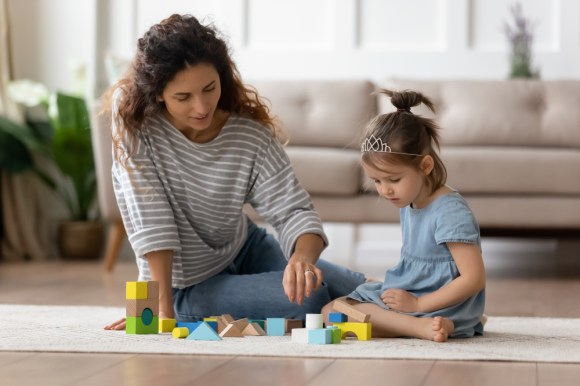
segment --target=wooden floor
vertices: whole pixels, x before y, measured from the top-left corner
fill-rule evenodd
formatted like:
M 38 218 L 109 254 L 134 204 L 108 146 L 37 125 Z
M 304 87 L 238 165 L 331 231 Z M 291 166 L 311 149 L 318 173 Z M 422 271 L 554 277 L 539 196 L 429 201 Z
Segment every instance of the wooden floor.
M 560 364 L 476 361 L 362 360 L 295 358 L 229 357 L 161 355 L 23 353 L 0 352 L 0 383 L 8 385 L 137 385 L 141 386 L 158 385 L 168 386 L 179 385 L 349 385 L 465 385 L 506 385 L 563 386 L 580 384 L 580 365 Z M 134 263 L 119 263 L 113 274 L 104 274 L 101 263 L 52 262 L 48 263 L 0 263 L 0 304 L 31 304 L 124 306 L 124 282 L 137 279 Z M 553 266 L 539 271 L 527 272 L 524 266 L 510 274 L 502 273 L 489 274 L 487 290 L 487 315 L 497 315 L 567 317 L 580 318 L 580 269 L 576 266 L 562 268 Z

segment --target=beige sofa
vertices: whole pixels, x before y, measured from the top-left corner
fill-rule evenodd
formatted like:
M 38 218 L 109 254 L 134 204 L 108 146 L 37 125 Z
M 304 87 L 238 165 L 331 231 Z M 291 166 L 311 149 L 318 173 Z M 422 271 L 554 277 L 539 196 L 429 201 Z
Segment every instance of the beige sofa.
M 289 143 L 286 148 L 299 180 L 310 193 L 324 222 L 373 223 L 398 223 L 398 210 L 377 195 L 368 185 L 359 163 L 362 128 L 369 119 L 379 112 L 393 111 L 387 98 L 370 95 L 379 87 L 418 90 L 432 98 L 438 111 L 436 117 L 442 128 L 442 157 L 448 169 L 448 183 L 464 195 L 473 209 L 481 225 L 483 234 L 516 233 L 551 235 L 577 234 L 580 229 L 580 87 L 580 81 L 540 81 L 536 80 L 492 81 L 427 81 L 392 79 L 378 85 L 363 80 L 345 81 L 251 82 L 271 103 L 273 111 L 280 118 L 289 137 Z M 106 261 L 114 261 L 123 233 L 111 186 L 111 169 L 110 131 L 106 116 L 93 121 L 93 134 L 99 186 L 99 198 L 103 217 L 112 223 Z M 413 108 L 414 113 L 432 116 L 425 108 Z

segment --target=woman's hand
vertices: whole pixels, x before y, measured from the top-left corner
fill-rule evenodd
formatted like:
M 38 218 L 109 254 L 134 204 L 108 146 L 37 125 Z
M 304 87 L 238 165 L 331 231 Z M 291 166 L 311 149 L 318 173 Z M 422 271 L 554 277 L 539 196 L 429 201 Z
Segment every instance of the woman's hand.
M 389 289 L 381 294 L 381 298 L 386 305 L 391 309 L 396 311 L 405 312 L 415 312 L 419 311 L 419 305 L 418 298 L 411 293 L 401 289 Z
M 313 264 L 310 259 L 294 254 L 289 260 L 283 276 L 283 285 L 285 293 L 291 303 L 295 302 L 300 305 L 302 304 L 305 296 L 308 297 L 312 294 L 312 291 L 317 289 L 322 285 L 323 275 L 322 271 Z

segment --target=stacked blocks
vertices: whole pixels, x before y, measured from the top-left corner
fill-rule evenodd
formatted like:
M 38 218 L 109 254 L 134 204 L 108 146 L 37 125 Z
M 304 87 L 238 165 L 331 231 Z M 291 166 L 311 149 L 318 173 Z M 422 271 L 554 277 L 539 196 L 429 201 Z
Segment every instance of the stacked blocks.
M 150 281 L 146 282 L 126 282 L 126 334 L 157 334 L 159 330 L 159 322 L 158 318 L 159 308 L 159 289 L 158 282 Z
M 266 322 L 267 330 L 267 335 L 270 336 L 284 336 L 286 328 L 285 327 L 285 318 L 267 318 L 267 324 Z

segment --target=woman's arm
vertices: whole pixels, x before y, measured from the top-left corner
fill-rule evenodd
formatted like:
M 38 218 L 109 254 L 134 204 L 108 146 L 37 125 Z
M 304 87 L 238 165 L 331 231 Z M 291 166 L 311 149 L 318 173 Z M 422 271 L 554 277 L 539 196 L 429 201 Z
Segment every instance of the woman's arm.
M 164 250 L 162 251 L 155 251 L 147 253 L 146 255 L 151 273 L 151 281 L 159 281 L 159 318 L 168 318 L 175 319 L 172 295 L 172 273 L 173 251 L 169 250 Z
M 291 302 L 296 301 L 297 304 L 302 304 L 304 296 L 309 297 L 313 291 L 319 288 L 322 283 L 323 277 L 322 271 L 315 266 L 318 259 L 325 246 L 324 240 L 317 234 L 304 234 L 298 237 L 294 251 L 289 260 L 283 276 L 283 285 L 286 295 Z M 307 269 L 313 273 L 306 273 Z
M 448 307 L 459 303 L 476 294 L 480 291 L 485 288 L 486 276 L 482 256 L 479 247 L 473 244 L 457 243 L 446 243 L 453 257 L 459 271 L 460 275 L 455 279 L 446 285 L 431 293 L 418 298 L 406 291 L 398 289 L 391 289 L 384 292 L 381 297 L 385 303 L 394 310 L 405 312 L 430 312 Z

